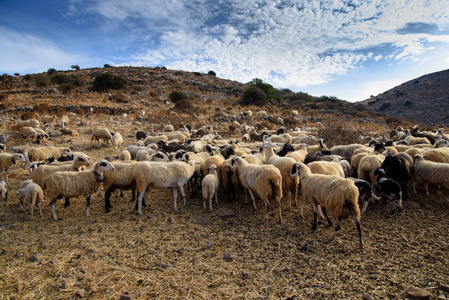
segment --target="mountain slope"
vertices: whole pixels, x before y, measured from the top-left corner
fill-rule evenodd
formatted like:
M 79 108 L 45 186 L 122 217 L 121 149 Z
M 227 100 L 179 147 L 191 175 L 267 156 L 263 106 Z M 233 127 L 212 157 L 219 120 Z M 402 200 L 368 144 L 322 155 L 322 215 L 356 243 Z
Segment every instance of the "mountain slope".
M 432 126 L 441 126 L 449 124 L 449 70 L 445 70 L 422 76 L 404 83 L 396 87 L 376 96 L 358 103 L 364 105 L 368 110 L 383 113 L 388 116 L 393 116 L 411 120 L 416 123 L 420 123 Z

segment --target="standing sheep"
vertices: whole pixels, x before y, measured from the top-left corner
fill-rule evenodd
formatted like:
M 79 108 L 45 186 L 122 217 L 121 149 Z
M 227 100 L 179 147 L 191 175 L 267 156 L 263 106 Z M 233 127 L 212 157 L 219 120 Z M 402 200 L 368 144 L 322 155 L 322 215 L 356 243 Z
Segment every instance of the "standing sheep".
M 116 150 L 121 148 L 122 142 L 123 144 L 123 139 L 122 135 L 118 132 L 116 132 L 112 134 L 112 144 Z
M 72 197 L 86 196 L 86 215 L 89 216 L 90 196 L 98 190 L 99 185 L 103 180 L 102 172 L 107 171 L 113 171 L 114 167 L 111 163 L 105 160 L 100 160 L 94 164 L 92 168 L 84 171 L 76 172 L 56 172 L 46 177 L 43 184 L 43 187 L 46 191 L 47 196 L 50 200 L 51 212 L 54 219 L 58 220 L 55 211 L 55 205 L 57 200 L 63 197 L 71 198 Z
M 215 164 L 211 164 L 209 168 L 209 174 L 206 175 L 203 179 L 202 183 L 203 205 L 204 209 L 206 209 L 206 201 L 209 200 L 210 211 L 211 210 L 212 212 L 212 202 L 214 195 L 215 197 L 215 201 L 218 206 L 218 196 L 219 180 L 217 172 L 217 167 Z
M 335 220 L 335 225 L 334 232 L 329 239 L 333 240 L 340 227 L 339 221 L 352 215 L 359 234 L 359 245 L 362 249 L 364 245 L 362 238 L 361 228 L 359 223 L 361 215 L 358 203 L 359 191 L 352 180 L 333 175 L 312 174 L 309 167 L 302 163 L 295 163 L 291 171 L 291 177 L 300 176 L 302 196 L 303 200 L 312 203 L 314 210 L 314 220 L 312 230 L 315 230 L 317 226 L 317 211 L 319 206 L 321 206 L 326 217 L 328 212 L 331 218 Z M 327 218 L 330 226 L 331 224 L 329 218 Z
M 103 127 L 98 127 L 93 130 L 91 138 L 91 145 L 95 139 L 98 143 L 99 146 L 100 144 L 100 139 L 103 139 L 103 142 L 107 142 L 111 140 L 112 140 L 112 135 L 108 129 Z
M 41 217 L 43 217 L 41 203 L 43 200 L 43 191 L 41 187 L 37 184 L 35 183 L 30 183 L 25 186 L 25 187 L 18 190 L 17 192 L 17 196 L 21 203 L 22 203 L 24 198 L 25 198 L 29 208 L 29 211 L 31 215 L 31 219 L 34 220 L 34 206 L 38 206 Z
M 247 189 L 251 196 L 253 204 L 255 210 L 257 210 L 255 195 L 256 193 L 265 202 L 265 215 L 263 221 L 264 223 L 268 216 L 268 208 L 270 201 L 278 201 L 280 222 L 282 222 L 281 206 L 282 190 L 282 176 L 279 170 L 272 165 L 255 165 L 247 163 L 243 158 L 236 156 L 231 159 L 231 169 L 238 172 L 240 181 L 243 187 Z
M 417 195 L 416 186 L 417 183 L 423 183 L 426 195 L 429 196 L 428 186 L 430 184 L 442 186 L 447 189 L 449 189 L 449 164 L 445 163 L 441 163 L 429 161 L 425 160 L 425 156 L 421 154 L 417 154 L 414 158 L 413 188 L 413 192 Z M 449 197 L 445 200 L 449 202 Z
M 374 190 L 382 197 L 384 205 L 386 205 L 387 197 L 393 201 L 393 207 L 390 214 L 393 214 L 396 210 L 397 206 L 400 213 L 402 210 L 402 192 L 401 185 L 395 180 L 390 179 L 386 178 L 385 171 L 381 168 L 375 171 L 376 176 L 377 174 L 377 181 L 374 186 Z
M 51 157 L 55 158 L 55 159 L 59 157 L 63 154 L 68 156 L 71 155 L 71 151 L 69 148 L 50 146 L 48 147 L 38 147 L 30 149 L 27 154 L 29 162 L 38 161 L 42 161 L 47 159 Z
M 7 181 L 8 177 L 8 171 L 11 166 L 17 162 L 15 161 L 25 162 L 25 158 L 23 154 L 17 153 L 13 154 L 7 153 L 0 153 L 0 176 Z M 4 174 L 5 178 L 3 178 Z
M 18 136 L 26 140 L 24 141 L 27 142 L 31 140 L 32 138 L 36 138 L 36 140 L 38 135 L 37 133 L 35 129 L 36 128 L 30 127 L 23 127 L 19 129 Z

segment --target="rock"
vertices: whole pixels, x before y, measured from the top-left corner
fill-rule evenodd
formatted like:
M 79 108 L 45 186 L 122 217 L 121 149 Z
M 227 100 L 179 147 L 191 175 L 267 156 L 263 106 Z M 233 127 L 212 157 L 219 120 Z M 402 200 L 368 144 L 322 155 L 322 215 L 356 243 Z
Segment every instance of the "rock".
M 85 296 L 85 289 L 80 289 L 76 291 L 75 295 L 76 297 L 80 297 L 81 298 Z
M 8 141 L 9 137 L 10 136 L 6 134 L 2 134 L 1 136 L 0 134 L 0 143 L 6 144 Z
M 213 247 L 214 245 L 214 243 L 212 242 L 210 242 L 203 248 L 208 249 L 209 249 Z
M 230 254 L 225 254 L 223 258 L 225 261 L 232 261 L 233 259 L 232 255 Z
M 200 216 L 195 216 L 197 215 L 193 216 L 192 217 L 192 218 L 195 222 L 196 224 L 201 225 L 208 226 L 206 225 L 211 225 L 212 223 L 211 221 Z
M 233 217 L 235 215 L 234 211 L 228 208 L 221 208 L 216 211 L 217 216 L 222 217 L 220 218 L 224 218 Z
M 440 251 L 437 251 L 433 253 L 435 254 L 433 255 L 438 256 L 444 256 L 444 252 Z
M 192 264 L 195 265 L 199 262 L 198 258 L 197 257 L 193 257 L 191 261 Z
M 362 296 L 362 299 L 365 300 L 374 300 L 374 298 L 370 295 L 366 293 L 365 292 Z
M 254 273 L 250 271 L 243 271 L 242 274 L 241 273 L 243 279 L 250 279 L 254 277 Z
M 156 266 L 161 268 L 165 268 L 164 269 L 169 267 L 169 265 L 165 263 L 157 263 Z
M 411 297 L 418 299 L 429 299 L 432 295 L 431 293 L 425 290 L 411 286 L 406 289 L 406 293 Z
M 26 260 L 29 262 L 36 262 L 38 259 L 39 254 L 35 254 L 33 255 Z
M 407 206 L 409 206 L 414 209 L 418 209 L 421 208 L 421 204 L 417 202 L 411 201 L 410 200 Z
M 47 134 L 51 137 L 55 137 L 60 136 L 63 134 L 59 131 L 55 130 L 52 131 Z

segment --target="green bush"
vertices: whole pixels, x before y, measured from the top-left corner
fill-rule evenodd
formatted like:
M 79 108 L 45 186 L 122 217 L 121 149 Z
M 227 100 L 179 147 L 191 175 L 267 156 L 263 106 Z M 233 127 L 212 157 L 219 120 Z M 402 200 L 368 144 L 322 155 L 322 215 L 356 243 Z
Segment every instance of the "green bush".
M 93 84 L 93 90 L 96 91 L 106 91 L 111 89 L 114 90 L 119 90 L 125 87 L 127 82 L 126 79 L 116 75 L 113 75 L 108 73 L 104 73 L 96 76 L 92 84 Z
M 52 68 L 51 68 L 47 70 L 47 75 L 51 76 L 52 75 L 57 73 L 56 69 Z
M 263 90 L 256 86 L 252 85 L 246 87 L 243 91 L 241 99 L 239 100 L 239 104 L 244 105 L 242 106 L 251 105 L 262 106 L 268 103 L 267 96 L 267 95 Z
M 207 73 L 209 74 L 207 75 L 216 76 L 216 72 L 215 72 L 211 70 Z
M 171 102 L 176 103 L 179 101 L 188 99 L 187 98 L 187 96 L 183 93 L 177 91 L 173 91 L 169 94 L 168 98 L 169 98 Z
M 71 76 L 67 74 L 61 73 L 55 73 L 51 78 L 51 82 L 57 84 L 70 83 L 73 81 Z
M 65 83 L 63 83 L 59 85 L 59 89 L 62 93 L 66 94 L 70 93 L 74 88 L 75 90 L 75 85 L 73 83 L 69 82 Z

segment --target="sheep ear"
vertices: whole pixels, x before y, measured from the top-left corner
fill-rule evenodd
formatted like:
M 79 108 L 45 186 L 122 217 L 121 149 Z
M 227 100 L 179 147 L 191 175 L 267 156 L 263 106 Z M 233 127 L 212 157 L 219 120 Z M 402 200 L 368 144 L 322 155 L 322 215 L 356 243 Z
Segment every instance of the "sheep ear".
M 12 164 L 15 164 L 15 160 L 13 156 L 12 159 Z
M 296 174 L 297 172 L 297 164 L 296 163 L 294 164 L 293 165 L 291 170 L 291 174 Z

